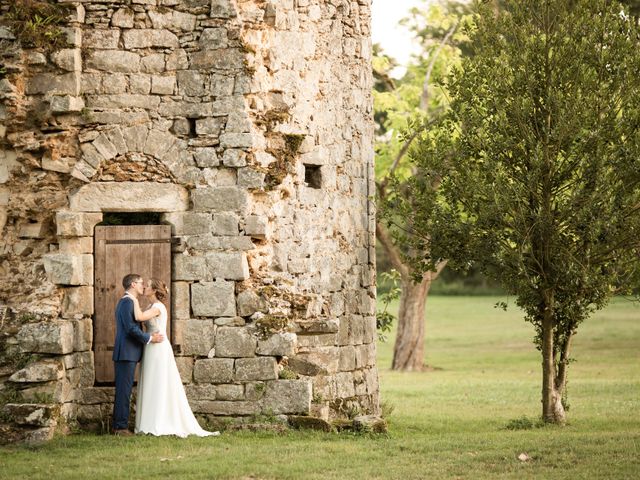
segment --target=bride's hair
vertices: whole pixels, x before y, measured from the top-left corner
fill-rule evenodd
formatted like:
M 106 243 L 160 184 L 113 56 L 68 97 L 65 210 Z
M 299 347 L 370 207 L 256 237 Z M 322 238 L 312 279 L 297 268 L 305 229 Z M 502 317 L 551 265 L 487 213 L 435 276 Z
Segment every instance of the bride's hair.
M 166 284 L 160 280 L 154 278 L 150 278 L 150 284 L 151 288 L 155 291 L 155 294 L 158 300 L 163 301 L 168 295 L 168 290 Z

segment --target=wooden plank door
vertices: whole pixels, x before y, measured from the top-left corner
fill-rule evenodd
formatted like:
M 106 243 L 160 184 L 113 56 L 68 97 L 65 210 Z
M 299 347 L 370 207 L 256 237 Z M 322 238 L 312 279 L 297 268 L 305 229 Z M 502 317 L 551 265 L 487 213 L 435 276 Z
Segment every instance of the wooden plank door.
M 112 356 L 115 338 L 115 306 L 124 293 L 122 282 L 123 277 L 131 272 L 141 275 L 145 281 L 152 277 L 164 281 L 171 295 L 171 227 L 166 225 L 134 225 L 132 226 L 96 226 L 94 235 L 95 285 L 94 345 L 96 382 L 103 383 L 110 383 L 114 381 L 114 376 Z M 170 310 L 171 300 L 168 296 L 164 301 L 168 307 L 167 338 L 171 339 L 171 325 Z M 146 307 L 141 300 L 141 308 Z

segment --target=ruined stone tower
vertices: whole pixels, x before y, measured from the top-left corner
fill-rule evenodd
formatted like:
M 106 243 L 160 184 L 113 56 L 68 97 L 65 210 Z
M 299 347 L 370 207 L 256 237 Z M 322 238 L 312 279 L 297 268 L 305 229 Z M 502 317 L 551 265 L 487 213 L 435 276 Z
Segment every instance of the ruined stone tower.
M 112 253 L 98 261 L 96 227 L 112 214 L 155 214 L 155 223 L 167 225 L 171 291 L 171 341 L 191 406 L 198 417 L 242 419 L 261 414 L 308 415 L 326 419 L 378 412 L 378 385 L 375 358 L 375 287 L 370 20 L 370 0 L 49 0 L 52 33 L 42 39 L 23 28 L 34 2 L 0 0 L 0 333 L 0 424 L 22 425 L 33 439 L 49 437 L 62 419 L 86 426 L 107 425 L 113 393 L 107 378 L 96 378 L 96 358 L 110 354 L 97 342 L 107 290 L 103 270 L 125 260 Z

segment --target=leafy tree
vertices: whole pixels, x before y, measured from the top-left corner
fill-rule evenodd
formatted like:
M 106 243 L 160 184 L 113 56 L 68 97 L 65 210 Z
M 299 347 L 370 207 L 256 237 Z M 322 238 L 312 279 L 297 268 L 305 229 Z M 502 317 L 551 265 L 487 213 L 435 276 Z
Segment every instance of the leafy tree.
M 411 203 L 397 195 L 398 215 L 409 215 L 414 235 L 406 238 L 415 253 L 427 246 L 430 255 L 419 257 L 416 264 L 427 270 L 444 257 L 457 269 L 476 261 L 486 274 L 502 283 L 535 328 L 535 343 L 542 355 L 542 415 L 545 422 L 562 423 L 566 420 L 566 388 L 571 342 L 581 322 L 606 304 L 611 295 L 629 290 L 629 279 L 637 274 L 640 251 L 640 39 L 637 23 L 622 11 L 619 4 L 605 0 L 513 0 L 498 11 L 486 5 L 479 6 L 474 29 L 470 33 L 474 51 L 452 75 L 448 87 L 452 97 L 451 109 L 438 127 L 423 132 L 412 154 L 419 174 L 411 178 Z M 433 191 L 433 183 L 441 185 L 436 195 Z
M 393 267 L 399 273 L 400 295 L 397 332 L 392 367 L 396 370 L 419 370 L 423 368 L 424 354 L 425 302 L 432 283 L 446 264 L 444 260 L 437 263 L 432 271 L 417 271 L 393 238 L 411 229 L 404 218 L 385 208 L 386 199 L 398 195 L 403 196 L 409 202 L 407 180 L 416 173 L 405 155 L 418 134 L 401 135 L 408 125 L 427 125 L 439 118 L 446 110 L 446 96 L 442 89 L 437 88 L 433 85 L 445 76 L 452 65 L 459 62 L 461 52 L 459 47 L 465 36 L 459 33 L 460 14 L 456 9 L 457 1 L 447 6 L 436 5 L 430 9 L 414 8 L 405 23 L 421 42 L 423 54 L 412 62 L 403 78 L 399 81 L 393 79 L 389 72 L 395 64 L 393 60 L 383 55 L 379 48 L 374 48 L 374 74 L 376 81 L 374 95 L 375 116 L 378 139 L 376 143 L 376 179 L 379 210 L 380 214 L 376 226 L 377 237 Z M 388 327 L 391 318 L 384 310 L 378 317 L 378 324 L 381 329 Z

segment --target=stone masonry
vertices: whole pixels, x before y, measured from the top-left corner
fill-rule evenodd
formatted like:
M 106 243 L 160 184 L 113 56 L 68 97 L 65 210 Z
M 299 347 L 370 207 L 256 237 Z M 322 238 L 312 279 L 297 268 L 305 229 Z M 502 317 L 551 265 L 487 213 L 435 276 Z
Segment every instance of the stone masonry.
M 60 30 L 67 39 L 63 48 L 36 47 L 18 36 L 11 0 L 0 0 L 0 413 L 0 435 L 19 424 L 30 441 L 49 438 L 60 424 L 107 428 L 113 394 L 112 386 L 96 386 L 93 359 L 94 270 L 93 231 L 106 212 L 160 212 L 164 223 L 172 225 L 172 320 L 177 363 L 193 410 L 200 418 L 241 420 L 260 414 L 307 415 L 329 420 L 360 414 L 378 414 L 378 379 L 375 361 L 375 282 L 370 17 L 369 0 L 48 0 L 65 11 Z

